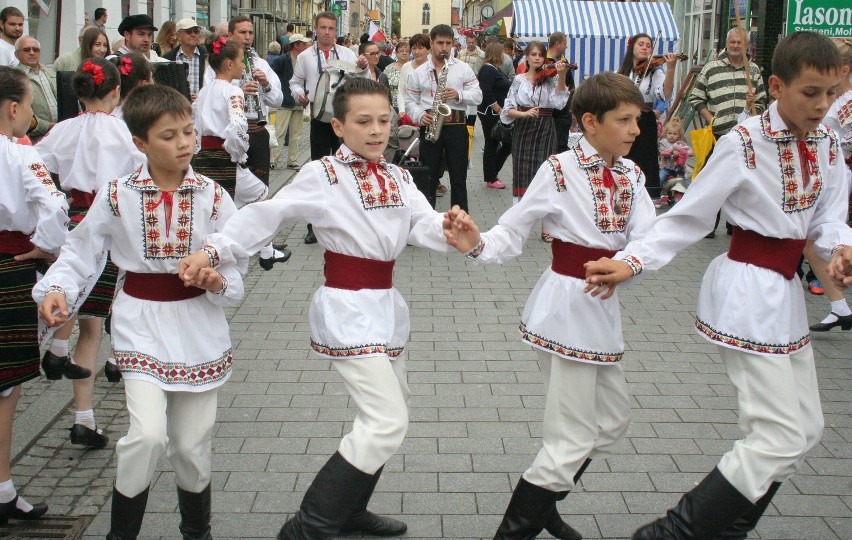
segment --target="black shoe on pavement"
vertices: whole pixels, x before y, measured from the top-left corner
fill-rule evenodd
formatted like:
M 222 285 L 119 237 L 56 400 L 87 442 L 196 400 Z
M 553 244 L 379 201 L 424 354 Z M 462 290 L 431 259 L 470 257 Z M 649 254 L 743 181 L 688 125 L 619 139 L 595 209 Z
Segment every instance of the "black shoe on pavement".
M 0 525 L 5 525 L 10 518 L 21 520 L 33 520 L 41 518 L 48 511 L 48 506 L 44 503 L 33 504 L 31 510 L 27 512 L 19 509 L 16 505 L 19 496 L 16 495 L 12 500 L 6 503 L 0 503 Z
M 118 383 L 122 378 L 121 372 L 117 366 L 117 365 L 110 362 L 107 362 L 104 369 L 104 373 L 108 381 L 112 383 Z
M 307 230 L 308 231 L 304 239 L 304 243 L 308 245 L 317 243 L 317 239 L 313 232 L 312 225 L 308 223 Z
M 840 326 L 842 331 L 843 330 L 847 331 L 852 330 L 852 315 L 848 315 L 840 316 L 835 313 L 831 313 L 838 318 L 833 322 L 827 323 L 819 322 L 810 326 L 810 331 L 821 332 L 828 331 L 835 327 Z
M 267 258 L 259 257 L 259 264 L 263 270 L 267 271 L 272 269 L 275 263 L 280 262 L 286 262 L 291 256 L 291 252 L 286 249 L 282 250 L 274 250 L 272 257 Z
M 101 429 L 91 429 L 81 424 L 75 424 L 70 430 L 70 439 L 72 444 L 81 445 L 94 449 L 102 449 L 108 444 L 109 438 L 105 435 Z
M 72 363 L 68 356 L 58 356 L 52 353 L 48 349 L 43 356 L 41 365 L 47 379 L 52 380 L 57 380 L 61 379 L 63 375 L 69 379 L 84 379 L 91 376 L 92 372 L 88 369 Z

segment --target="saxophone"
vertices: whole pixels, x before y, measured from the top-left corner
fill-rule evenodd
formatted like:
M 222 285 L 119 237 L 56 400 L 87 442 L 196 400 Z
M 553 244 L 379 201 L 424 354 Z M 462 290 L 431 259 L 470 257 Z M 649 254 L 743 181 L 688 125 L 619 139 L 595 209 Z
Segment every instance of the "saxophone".
M 259 93 L 252 95 L 245 95 L 245 110 L 246 116 L 256 116 L 258 126 L 264 126 L 268 123 L 263 111 Z M 246 70 L 243 71 L 243 83 L 254 81 L 253 72 L 255 68 L 253 58 L 256 53 L 252 47 L 247 46 L 245 49 L 245 56 Z
M 451 109 L 447 105 L 443 103 L 442 96 L 443 91 L 446 87 L 448 76 L 448 64 L 446 60 L 440 74 L 436 78 L 436 90 L 433 105 L 429 112 L 432 119 L 432 123 L 426 126 L 425 139 L 430 142 L 436 142 L 440 136 L 440 134 L 444 120 L 451 115 Z

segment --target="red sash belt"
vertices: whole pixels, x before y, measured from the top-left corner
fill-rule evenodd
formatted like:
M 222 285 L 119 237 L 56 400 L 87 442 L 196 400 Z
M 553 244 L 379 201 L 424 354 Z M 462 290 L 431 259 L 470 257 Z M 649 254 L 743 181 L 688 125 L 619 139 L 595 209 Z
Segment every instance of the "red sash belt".
M 186 287 L 181 279 L 175 274 L 143 273 L 137 273 L 127 271 L 125 277 L 123 288 L 128 295 L 138 299 L 163 302 L 177 301 L 190 299 L 204 294 L 205 290 L 195 287 Z
M 0 253 L 11 255 L 18 255 L 32 251 L 35 247 L 30 241 L 30 237 L 24 233 L 19 231 L 0 231 Z
M 610 250 L 599 248 L 593 248 L 561 241 L 554 238 L 552 242 L 553 261 L 552 262 L 552 270 L 559 274 L 583 280 L 586 278 L 586 270 L 583 265 L 589 261 L 594 261 L 606 256 L 610 258 L 616 254 L 616 250 Z
M 807 239 L 781 239 L 766 237 L 755 232 L 734 226 L 728 257 L 732 260 L 754 265 L 774 271 L 789 279 L 794 278 Z
M 91 207 L 95 198 L 95 194 L 85 192 L 75 189 L 71 189 L 69 193 L 70 197 L 70 201 L 69 203 L 71 208 L 80 208 L 87 209 Z M 77 223 L 82 222 L 84 215 L 80 214 L 76 214 L 70 217 L 70 221 Z
M 201 136 L 201 150 L 215 150 L 224 148 L 224 139 L 218 137 L 212 136 Z
M 393 285 L 393 270 L 395 261 L 380 261 L 335 253 L 327 250 L 324 255 L 325 260 L 324 273 L 326 280 L 325 286 L 328 287 L 349 290 L 372 289 L 390 289 Z
M 553 117 L 553 108 L 539 108 L 539 117 Z M 521 106 L 516 109 L 523 112 L 532 109 L 534 107 L 527 107 Z

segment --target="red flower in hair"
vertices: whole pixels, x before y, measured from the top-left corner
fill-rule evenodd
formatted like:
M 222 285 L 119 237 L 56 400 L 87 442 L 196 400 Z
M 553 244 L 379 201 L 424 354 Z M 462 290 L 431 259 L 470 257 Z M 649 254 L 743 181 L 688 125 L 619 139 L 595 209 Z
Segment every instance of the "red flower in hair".
M 130 75 L 132 71 L 132 60 L 128 57 L 121 57 L 121 64 L 119 68 L 121 75 L 126 76 Z
M 227 44 L 227 40 L 223 37 L 219 37 L 218 39 L 212 42 L 213 55 L 220 55 L 222 47 Z
M 635 43 L 635 39 L 634 37 L 630 37 L 627 42 L 628 48 L 632 48 L 633 44 Z
M 86 61 L 82 67 L 82 71 L 87 73 L 91 73 L 93 77 L 94 84 L 97 86 L 101 84 L 105 81 L 105 77 L 103 73 L 102 67 L 90 61 Z

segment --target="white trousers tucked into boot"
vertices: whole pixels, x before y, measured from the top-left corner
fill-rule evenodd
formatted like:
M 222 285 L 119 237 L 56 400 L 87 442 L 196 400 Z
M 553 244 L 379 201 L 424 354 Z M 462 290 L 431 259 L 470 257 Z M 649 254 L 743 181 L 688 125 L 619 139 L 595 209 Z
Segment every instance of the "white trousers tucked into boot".
M 552 491 L 570 491 L 574 486 L 573 478 L 586 459 L 602 457 L 610 454 L 613 446 L 623 437 L 629 425 L 630 417 L 629 397 L 622 367 L 618 363 L 606 365 L 576 362 L 537 349 L 537 357 L 545 381 L 546 397 L 542 435 L 542 447 L 532 464 L 522 476 L 529 482 Z
M 818 444 L 824 427 L 812 347 L 808 345 L 799 351 L 783 357 L 759 355 L 726 347 L 719 347 L 721 356 L 726 365 L 729 377 L 736 388 L 739 408 L 739 424 L 746 437 L 735 442 L 733 449 L 723 456 L 718 467 L 728 481 L 750 501 L 755 502 L 766 493 L 772 482 L 782 482 L 794 474 L 800 467 L 807 453 Z
M 363 472 L 373 474 L 388 461 L 402 443 L 408 428 L 408 405 L 410 394 L 406 379 L 404 355 L 392 360 L 384 355 L 362 358 L 334 360 L 331 362 L 341 375 L 348 390 L 359 410 L 354 420 L 352 431 L 345 435 L 339 446 L 339 452 L 349 463 Z
M 116 443 L 117 467 L 115 487 L 126 497 L 132 498 L 149 487 L 160 458 L 165 454 L 175 472 L 177 486 L 184 490 L 195 493 L 202 491 L 210 482 L 212 438 L 217 409 L 217 389 L 197 393 L 189 392 L 168 392 L 147 381 L 125 379 L 125 390 L 130 423 L 128 433 Z

